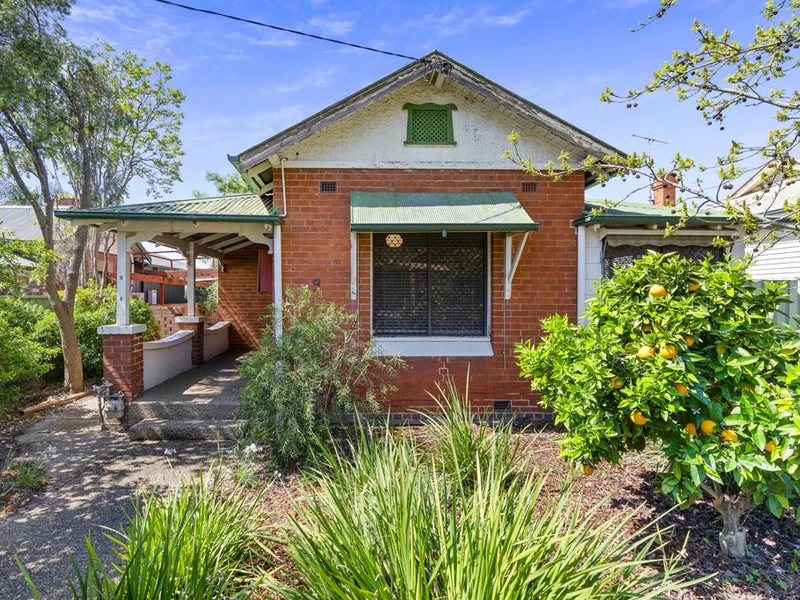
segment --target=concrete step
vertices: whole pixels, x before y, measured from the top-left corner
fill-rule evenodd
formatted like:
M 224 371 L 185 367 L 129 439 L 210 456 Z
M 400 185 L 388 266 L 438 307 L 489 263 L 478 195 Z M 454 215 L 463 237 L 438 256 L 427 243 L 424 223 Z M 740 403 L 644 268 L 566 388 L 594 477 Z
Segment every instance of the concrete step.
M 133 425 L 146 419 L 157 420 L 233 420 L 237 417 L 238 402 L 200 402 L 196 401 L 135 401 L 128 407 L 128 425 Z
M 194 419 L 184 419 L 180 420 L 170 419 L 152 419 L 148 418 L 138 422 L 129 428 L 130 439 L 136 441 L 153 440 L 157 441 L 172 440 L 236 440 L 243 422 L 231 419 L 210 420 Z

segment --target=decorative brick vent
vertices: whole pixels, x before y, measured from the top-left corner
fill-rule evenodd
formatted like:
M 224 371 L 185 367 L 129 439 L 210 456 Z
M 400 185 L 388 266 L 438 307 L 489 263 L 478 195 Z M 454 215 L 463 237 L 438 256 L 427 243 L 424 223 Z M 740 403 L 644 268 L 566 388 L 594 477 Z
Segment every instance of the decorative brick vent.
M 320 181 L 319 187 L 320 193 L 337 193 L 337 181 Z
M 494 400 L 493 403 L 493 411 L 496 413 L 506 413 L 511 411 L 512 407 L 511 400 Z
M 534 193 L 538 192 L 539 188 L 538 182 L 522 182 L 521 187 L 523 193 Z

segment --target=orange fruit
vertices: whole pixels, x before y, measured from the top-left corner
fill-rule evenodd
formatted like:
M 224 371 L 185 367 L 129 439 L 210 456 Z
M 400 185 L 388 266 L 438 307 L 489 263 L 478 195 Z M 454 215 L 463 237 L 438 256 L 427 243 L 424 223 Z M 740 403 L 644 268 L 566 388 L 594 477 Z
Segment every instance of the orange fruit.
M 683 395 L 687 394 L 688 390 L 688 389 L 684 384 L 677 382 L 676 382 L 672 384 L 675 389 L 682 395 Z
M 651 327 L 648 325 L 647 325 L 643 327 L 643 332 L 647 333 L 651 332 Z
M 776 443 L 775 442 L 770 440 L 770 441 L 766 443 L 765 448 L 766 451 L 770 452 L 774 451 L 778 447 Z
M 725 353 L 727 352 L 727 348 L 721 345 L 718 345 L 716 348 L 716 352 L 720 355 Z
M 618 377 L 614 376 L 613 378 L 612 376 L 610 383 L 611 383 L 611 387 L 616 390 L 620 389 L 624 386 L 624 382 L 620 379 Z
M 685 342 L 687 346 L 688 347 L 689 347 L 693 346 L 694 342 L 694 338 L 692 336 L 688 335 L 684 337 Z
M 739 436 L 734 431 L 730 430 L 723 430 L 721 436 L 722 434 L 723 441 L 731 442 L 735 442 L 739 440 Z
M 696 427 L 694 423 L 687 423 L 684 428 L 688 433 L 692 435 L 696 435 L 697 431 Z
M 649 294 L 654 297 L 662 297 L 666 296 L 667 292 L 663 285 L 656 284 L 652 285 L 649 291 Z
M 642 426 L 647 423 L 647 419 L 644 416 L 640 411 L 635 411 L 630 417 L 633 423 L 639 426 Z
M 655 354 L 653 348 L 645 345 L 640 348 L 637 353 L 637 356 L 642 359 L 650 357 L 654 357 Z
M 581 468 L 582 473 L 586 476 L 590 476 L 594 473 L 594 469 L 591 465 L 587 464 L 583 464 Z
M 700 282 L 696 279 L 692 279 L 690 284 L 689 287 L 689 291 L 691 292 L 695 292 L 700 289 Z
M 675 348 L 673 345 L 667 344 L 668 345 L 661 346 L 659 350 L 659 355 L 664 358 L 669 359 L 673 358 L 677 353 Z
M 711 420 L 704 420 L 701 424 L 701 430 L 706 434 L 710 435 L 717 426 L 715 422 Z

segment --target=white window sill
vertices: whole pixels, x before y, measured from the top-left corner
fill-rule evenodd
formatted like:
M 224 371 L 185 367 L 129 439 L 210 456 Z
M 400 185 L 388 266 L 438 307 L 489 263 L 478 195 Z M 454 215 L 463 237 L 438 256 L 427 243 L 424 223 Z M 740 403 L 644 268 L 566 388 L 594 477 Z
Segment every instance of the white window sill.
M 448 337 L 374 337 L 373 341 L 377 348 L 377 353 L 382 356 L 421 357 L 449 356 L 462 357 L 471 357 L 494 356 L 490 337 L 462 337 L 450 336 Z

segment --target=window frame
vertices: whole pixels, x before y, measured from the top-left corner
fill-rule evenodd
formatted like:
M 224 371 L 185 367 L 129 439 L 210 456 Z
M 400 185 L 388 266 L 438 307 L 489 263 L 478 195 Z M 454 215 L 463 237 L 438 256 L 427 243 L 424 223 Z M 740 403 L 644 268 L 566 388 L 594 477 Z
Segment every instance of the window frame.
M 457 145 L 454 137 L 453 120 L 452 113 L 457 110 L 456 105 L 451 103 L 447 104 L 426 103 L 422 104 L 406 103 L 402 108 L 408 112 L 407 119 L 407 134 L 403 145 L 410 146 L 433 147 L 453 147 Z M 445 110 L 447 114 L 447 140 L 443 142 L 418 142 L 413 140 L 414 122 L 414 114 L 426 111 L 440 111 Z
M 374 302 L 375 296 L 374 285 L 375 281 L 374 272 L 374 235 L 371 231 L 369 246 L 369 288 L 370 292 L 369 305 L 369 322 L 371 339 L 376 345 L 378 355 L 390 355 L 426 357 L 433 356 L 494 356 L 491 340 L 492 322 L 492 232 L 477 232 L 486 234 L 486 304 L 485 335 L 469 336 L 430 335 L 376 335 L 374 327 Z M 420 231 L 397 230 L 390 232 L 404 235 L 411 235 Z M 379 235 L 387 235 L 383 231 Z

